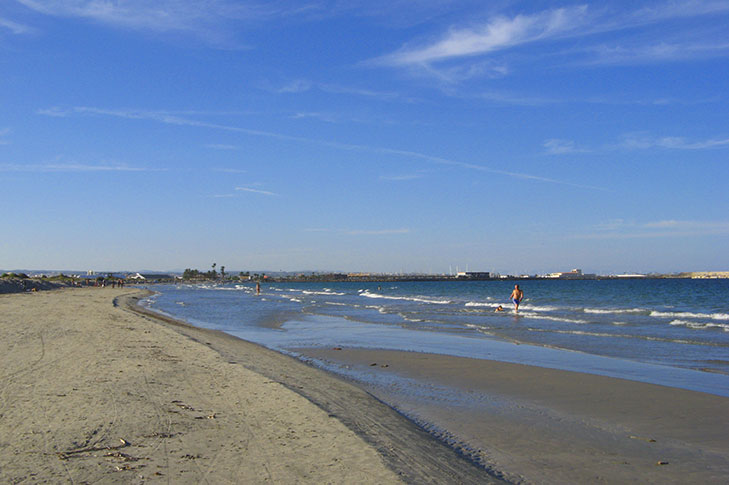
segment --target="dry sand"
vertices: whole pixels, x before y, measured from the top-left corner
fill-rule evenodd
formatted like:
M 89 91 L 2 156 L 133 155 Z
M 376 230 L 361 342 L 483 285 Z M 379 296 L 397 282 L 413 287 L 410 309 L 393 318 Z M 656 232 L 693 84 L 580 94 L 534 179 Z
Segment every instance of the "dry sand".
M 306 355 L 373 375 L 372 381 L 392 384 L 367 387 L 371 392 L 416 419 L 438 424 L 450 432 L 442 437 L 470 447 L 473 457 L 504 474 L 509 481 L 533 483 L 631 483 L 724 484 L 729 482 L 729 398 L 697 392 L 593 375 L 476 359 L 407 352 L 345 349 L 338 350 L 299 349 Z M 387 379 L 388 375 L 414 379 L 415 386 L 398 384 L 399 380 Z
M 147 482 L 182 483 L 384 483 L 485 483 L 494 479 L 361 390 L 295 360 L 227 335 L 139 314 L 128 309 L 143 292 L 132 289 L 74 289 L 0 296 L 0 483 L 136 483 Z

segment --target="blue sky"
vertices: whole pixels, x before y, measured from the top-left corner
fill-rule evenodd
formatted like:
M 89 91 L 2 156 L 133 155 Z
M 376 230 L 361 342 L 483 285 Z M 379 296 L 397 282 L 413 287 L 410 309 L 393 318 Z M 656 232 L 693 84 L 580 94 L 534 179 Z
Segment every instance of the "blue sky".
M 208 268 L 213 261 L 231 270 L 326 270 L 402 272 L 447 272 L 449 268 L 516 273 L 559 271 L 579 267 L 588 272 L 729 270 L 729 1 L 533 2 L 451 0 L 285 1 L 209 0 L 4 0 L 0 5 L 0 268 L 156 269 Z

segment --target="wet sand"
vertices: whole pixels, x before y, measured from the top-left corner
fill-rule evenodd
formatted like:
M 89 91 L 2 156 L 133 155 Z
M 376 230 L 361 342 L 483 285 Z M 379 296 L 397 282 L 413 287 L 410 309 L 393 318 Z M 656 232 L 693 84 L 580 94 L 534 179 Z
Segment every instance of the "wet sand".
M 535 483 L 726 483 L 729 476 L 729 398 L 696 392 L 600 376 L 483 360 L 407 352 L 344 349 L 297 349 L 308 356 L 344 368 L 355 375 L 369 375 L 365 380 L 378 383 L 365 386 L 370 392 L 428 426 L 445 440 L 450 440 L 487 466 L 500 471 L 509 481 Z
M 94 288 L 61 290 L 0 296 L 0 482 L 103 483 L 401 483 L 485 483 L 498 481 L 365 392 L 320 370 L 228 335 L 138 313 L 132 309 L 143 291 L 131 289 Z

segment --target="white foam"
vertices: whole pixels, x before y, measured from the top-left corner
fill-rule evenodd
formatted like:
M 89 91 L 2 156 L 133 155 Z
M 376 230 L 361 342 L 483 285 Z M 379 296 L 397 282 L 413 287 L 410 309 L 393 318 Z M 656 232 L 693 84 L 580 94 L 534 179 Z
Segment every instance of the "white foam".
M 670 325 L 677 326 L 683 326 L 694 329 L 708 329 L 719 328 L 725 331 L 729 331 L 729 325 L 710 322 L 699 322 L 676 319 L 669 322 Z
M 565 309 L 557 307 L 549 306 L 537 306 L 529 304 L 527 305 L 530 311 L 543 312 L 549 312 L 563 310 Z M 525 306 L 523 301 L 521 305 L 521 307 Z
M 729 314 L 723 313 L 716 313 L 710 314 L 704 313 L 682 312 L 668 312 L 652 311 L 649 316 L 660 318 L 672 318 L 677 319 L 684 318 L 701 319 L 724 320 L 729 320 Z
M 403 297 L 391 296 L 374 293 L 372 293 L 367 290 L 360 291 L 360 296 L 371 298 L 387 299 L 394 300 L 409 301 L 425 303 L 432 304 L 449 304 L 453 302 L 446 300 L 437 300 L 429 299 L 421 297 Z
M 417 323 L 426 322 L 426 320 L 425 319 L 415 318 L 409 317 L 401 313 L 398 315 L 405 320 L 409 322 Z
M 588 324 L 592 322 L 586 320 L 569 318 L 544 315 L 543 314 L 521 311 L 517 314 L 523 317 L 554 321 L 561 322 L 580 324 Z
M 494 303 L 474 302 L 468 302 L 464 305 L 467 307 L 481 307 L 494 308 L 498 308 L 499 306 L 503 306 L 503 304 Z
M 604 309 L 588 308 L 584 308 L 583 311 L 584 313 L 599 314 L 626 314 L 624 313 L 633 314 L 637 314 L 646 312 L 647 310 L 642 309 L 638 308 L 628 309 Z

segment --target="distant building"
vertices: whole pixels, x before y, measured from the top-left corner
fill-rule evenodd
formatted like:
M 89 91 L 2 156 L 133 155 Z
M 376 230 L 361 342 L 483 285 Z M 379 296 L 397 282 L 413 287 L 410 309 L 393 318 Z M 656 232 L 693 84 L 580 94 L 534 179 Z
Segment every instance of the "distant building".
M 348 273 L 347 276 L 349 278 L 367 278 L 371 277 L 371 274 L 369 273 Z
M 461 279 L 490 279 L 490 272 L 459 272 L 456 274 L 456 278 Z
M 574 269 L 568 272 L 560 272 L 548 274 L 546 278 L 569 279 L 587 279 L 596 278 L 596 274 L 587 274 L 583 273 L 581 269 Z
M 696 279 L 722 279 L 729 278 L 729 271 L 705 271 L 701 272 L 691 272 L 691 278 Z

